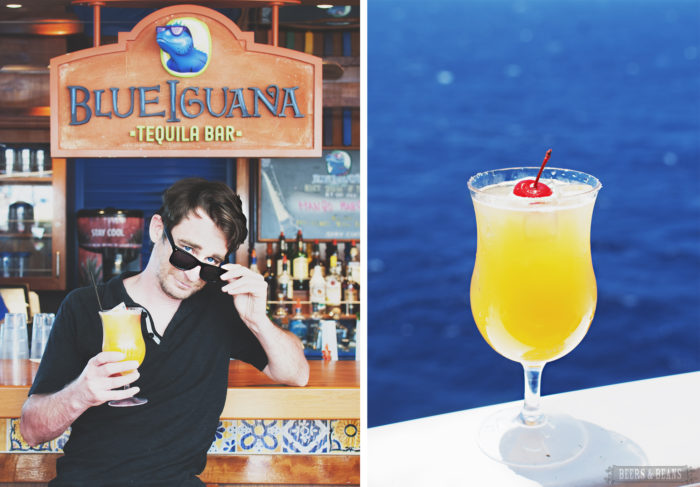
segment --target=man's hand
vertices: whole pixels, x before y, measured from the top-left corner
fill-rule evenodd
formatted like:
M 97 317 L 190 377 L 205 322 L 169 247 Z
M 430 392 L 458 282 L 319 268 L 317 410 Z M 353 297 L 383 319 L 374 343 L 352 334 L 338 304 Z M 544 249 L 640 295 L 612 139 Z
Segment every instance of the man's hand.
M 125 390 L 120 388 L 137 380 L 140 374 L 135 370 L 139 364 L 135 361 L 124 361 L 125 354 L 118 352 L 101 352 L 89 360 L 79 377 L 58 392 L 47 394 L 32 394 L 23 405 L 20 424 L 21 434 L 30 445 L 34 446 L 57 437 L 62 433 L 88 408 L 100 405 L 108 401 L 127 398 L 136 394 L 140 388 L 132 387 Z
M 139 364 L 135 361 L 123 361 L 126 355 L 121 352 L 101 352 L 89 360 L 81 375 L 70 385 L 76 401 L 86 408 L 100 405 L 108 401 L 124 399 L 135 395 L 139 391 L 139 387 L 130 387 L 124 391 L 123 387 L 136 381 L 140 377 L 137 368 Z
M 221 290 L 233 296 L 235 306 L 241 318 L 249 328 L 260 326 L 266 319 L 267 284 L 264 280 L 263 276 L 245 267 L 238 264 L 226 264 L 221 266 L 228 271 L 220 277 L 228 282 Z

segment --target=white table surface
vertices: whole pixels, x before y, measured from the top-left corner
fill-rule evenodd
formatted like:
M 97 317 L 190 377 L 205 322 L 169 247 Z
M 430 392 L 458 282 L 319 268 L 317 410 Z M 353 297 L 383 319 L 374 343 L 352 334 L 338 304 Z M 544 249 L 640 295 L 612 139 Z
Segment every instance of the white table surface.
M 368 485 L 372 487 L 393 486 L 565 486 L 607 486 L 607 469 L 612 466 L 687 466 L 697 469 L 700 465 L 700 371 L 553 395 L 543 396 L 541 403 L 544 412 L 554 411 L 568 414 L 582 421 L 589 435 L 589 445 L 579 457 L 559 467 L 534 469 L 510 468 L 492 460 L 481 452 L 476 442 L 477 431 L 482 421 L 493 412 L 519 403 L 512 402 L 402 422 L 368 429 L 366 446 L 363 450 L 363 465 L 367 470 Z M 695 478 L 693 485 L 700 485 L 700 478 Z M 626 483 L 615 483 L 623 487 Z

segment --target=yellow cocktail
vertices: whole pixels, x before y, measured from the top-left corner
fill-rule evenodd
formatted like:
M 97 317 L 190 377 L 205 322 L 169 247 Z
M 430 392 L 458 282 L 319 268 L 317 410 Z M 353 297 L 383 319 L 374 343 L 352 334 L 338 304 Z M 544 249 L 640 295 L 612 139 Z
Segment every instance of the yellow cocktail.
M 549 157 L 549 151 L 541 168 L 511 168 L 480 173 L 469 179 L 469 188 L 475 210 L 477 227 L 477 252 L 470 290 L 472 312 L 479 331 L 492 348 L 502 355 L 523 365 L 525 380 L 525 398 L 522 409 L 500 411 L 485 421 L 479 432 L 479 443 L 483 451 L 493 459 L 514 466 L 550 466 L 571 460 L 582 452 L 587 442 L 587 435 L 581 423 L 565 415 L 554 414 L 545 416 L 539 408 L 541 371 L 546 363 L 561 357 L 577 346 L 586 334 L 595 313 L 597 292 L 590 251 L 590 228 L 594 203 L 601 184 L 596 178 L 581 172 L 555 168 L 543 169 Z
M 102 351 L 112 351 L 121 352 L 126 355 L 124 361 L 135 361 L 140 365 L 144 360 L 146 349 L 141 328 L 142 308 L 121 308 L 99 313 L 103 327 L 103 336 Z M 147 403 L 146 399 L 132 397 L 122 400 L 109 402 L 109 406 L 132 406 Z M 127 371 L 120 374 L 125 375 L 133 371 Z
M 553 188 L 555 197 L 542 202 L 511 196 L 514 184 L 510 182 L 486 187 L 474 199 L 478 235 L 476 261 L 471 283 L 471 304 L 473 316 L 482 335 L 494 349 L 509 359 L 520 362 L 548 362 L 567 354 L 582 340 L 592 320 L 596 304 L 596 285 L 590 254 L 590 225 L 595 195 L 589 196 L 591 186 L 573 183 L 563 184 L 553 181 L 543 181 Z

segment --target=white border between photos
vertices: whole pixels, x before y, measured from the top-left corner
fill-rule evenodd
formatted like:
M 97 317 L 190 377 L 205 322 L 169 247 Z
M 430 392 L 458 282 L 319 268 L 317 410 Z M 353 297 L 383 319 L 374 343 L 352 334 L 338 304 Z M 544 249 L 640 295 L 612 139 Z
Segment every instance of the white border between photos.
M 361 183 L 360 190 L 360 231 L 361 236 L 360 243 L 362 283 L 360 290 L 360 300 L 362 307 L 360 327 L 361 345 L 359 358 L 361 362 L 360 367 L 361 406 L 360 411 L 360 453 L 361 457 L 360 480 L 361 486 L 367 486 L 367 428 L 367 383 L 368 317 L 368 285 L 367 272 L 369 259 L 368 255 L 367 232 L 367 173 L 368 169 L 367 156 L 368 135 L 367 128 L 367 0 L 360 0 L 360 142 Z

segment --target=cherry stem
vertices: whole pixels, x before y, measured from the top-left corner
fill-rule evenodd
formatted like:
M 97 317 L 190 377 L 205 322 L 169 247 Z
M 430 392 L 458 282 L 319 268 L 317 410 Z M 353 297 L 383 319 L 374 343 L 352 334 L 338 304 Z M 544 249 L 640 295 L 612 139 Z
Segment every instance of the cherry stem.
M 544 168 L 548 161 L 551 155 L 552 150 L 551 149 L 547 150 L 547 151 L 539 171 L 538 174 L 534 183 L 534 187 L 537 188 L 538 182 L 539 179 L 542 173 Z

